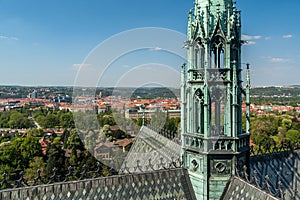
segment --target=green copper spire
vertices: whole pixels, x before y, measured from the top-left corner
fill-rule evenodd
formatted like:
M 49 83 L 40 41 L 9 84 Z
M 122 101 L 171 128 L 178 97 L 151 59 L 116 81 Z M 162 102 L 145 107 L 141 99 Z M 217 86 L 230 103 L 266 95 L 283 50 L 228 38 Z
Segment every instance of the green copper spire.
M 247 86 L 245 93 L 242 87 L 241 71 L 241 18 L 240 14 L 232 0 L 196 0 L 194 8 L 189 13 L 186 45 L 188 57 L 188 64 L 183 66 L 182 71 L 181 97 L 182 101 L 181 125 L 182 137 L 182 156 L 184 167 L 188 169 L 189 173 L 197 198 L 201 200 L 208 199 L 219 199 L 230 177 L 236 173 L 236 168 L 249 163 L 249 122 L 247 122 L 247 131 L 242 130 L 242 104 L 243 94 L 246 94 L 247 102 L 247 114 L 248 116 L 249 105 L 250 79 L 247 75 Z

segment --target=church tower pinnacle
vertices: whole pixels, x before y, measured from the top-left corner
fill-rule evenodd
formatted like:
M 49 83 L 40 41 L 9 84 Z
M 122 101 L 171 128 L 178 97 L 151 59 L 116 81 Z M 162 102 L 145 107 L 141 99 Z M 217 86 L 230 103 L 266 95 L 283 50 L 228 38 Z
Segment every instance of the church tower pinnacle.
M 249 141 L 249 114 L 250 110 L 249 95 L 250 84 L 249 73 L 249 67 L 247 64 L 247 80 L 246 91 L 242 87 L 241 48 L 243 42 L 241 39 L 241 18 L 240 11 L 236 9 L 236 5 L 230 0 L 195 0 L 195 7 L 189 12 L 188 21 L 187 39 L 185 46 L 188 52 L 188 63 L 182 67 L 182 80 L 181 93 L 182 109 L 181 113 L 182 153 L 183 165 L 188 171 L 198 200 L 213 199 L 220 199 L 223 191 L 227 183 L 231 176 L 236 175 L 236 169 L 249 163 L 250 148 Z M 246 116 L 247 122 L 246 130 L 242 130 L 242 113 L 243 95 L 245 95 L 247 110 Z

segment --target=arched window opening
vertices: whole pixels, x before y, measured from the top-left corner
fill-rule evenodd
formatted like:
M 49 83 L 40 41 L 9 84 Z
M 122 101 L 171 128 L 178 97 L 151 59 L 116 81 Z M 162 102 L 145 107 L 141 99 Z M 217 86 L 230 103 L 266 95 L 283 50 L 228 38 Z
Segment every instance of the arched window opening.
M 217 88 L 213 88 L 211 92 L 212 93 L 211 102 L 211 121 L 210 125 L 211 133 L 212 136 L 216 136 L 223 135 L 224 133 L 225 112 L 225 91 L 224 91 L 221 89 Z
M 194 104 L 195 102 L 194 109 L 194 120 L 195 118 L 194 125 L 194 132 L 197 133 L 204 134 L 204 94 L 202 90 L 201 89 L 197 89 L 195 93 L 194 100 L 195 98 Z
M 205 51 L 205 50 L 200 42 L 197 44 L 196 53 L 196 57 L 197 69 L 204 68 Z
M 211 53 L 210 57 L 211 63 L 211 68 L 216 68 L 216 62 L 215 57 L 216 59 L 214 50 L 212 50 Z
M 218 68 L 224 68 L 225 66 L 225 61 L 224 50 L 222 47 L 220 54 L 220 66 L 219 64 L 220 67 Z
M 198 50 L 197 51 L 197 67 L 198 69 L 203 68 L 204 68 L 204 54 L 205 56 L 204 52 L 205 54 L 204 48 L 201 47 L 203 46 L 199 46 Z
M 216 36 L 212 41 L 211 56 L 211 68 L 223 68 L 224 66 L 224 57 L 225 59 L 224 52 L 224 41 L 221 36 Z

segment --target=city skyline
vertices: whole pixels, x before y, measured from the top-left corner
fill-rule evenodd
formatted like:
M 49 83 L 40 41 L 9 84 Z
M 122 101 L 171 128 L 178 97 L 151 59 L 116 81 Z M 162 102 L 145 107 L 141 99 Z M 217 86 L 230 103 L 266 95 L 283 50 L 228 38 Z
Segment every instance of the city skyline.
M 185 36 L 186 32 L 188 11 L 193 7 L 193 2 L 188 0 L 175 2 L 171 0 L 159 1 L 160 0 L 144 1 L 131 0 L 127 1 L 70 1 L 71 0 L 41 2 L 34 0 L 23 2 L 15 0 L 10 1 L 0 0 L 0 43 L 2 80 L 0 85 L 23 85 L 27 86 L 48 85 L 65 85 L 70 86 L 74 85 L 79 67 L 83 68 L 89 64 L 82 64 L 95 47 L 119 33 L 134 29 L 146 27 L 158 27 L 173 30 Z M 260 86 L 299 85 L 298 75 L 300 56 L 298 46 L 300 29 L 296 26 L 298 15 L 297 9 L 300 5 L 298 0 L 291 0 L 287 3 L 275 3 L 271 0 L 261 1 L 256 0 L 250 1 L 239 0 L 237 4 L 238 9 L 242 9 L 243 39 L 249 42 L 243 46 L 243 63 L 249 62 L 251 64 L 252 86 Z M 120 68 L 128 70 L 144 63 L 148 65 L 153 62 L 173 67 L 177 72 L 184 61 L 162 51 L 159 45 L 145 54 L 145 50 L 130 54 L 114 62 L 115 66 L 110 67 L 111 74 L 115 74 Z M 115 82 L 110 84 L 108 79 L 102 86 L 116 86 Z M 184 41 L 184 37 L 175 43 L 181 48 Z M 256 12 L 263 9 L 265 12 Z M 116 81 L 120 79 L 115 76 Z

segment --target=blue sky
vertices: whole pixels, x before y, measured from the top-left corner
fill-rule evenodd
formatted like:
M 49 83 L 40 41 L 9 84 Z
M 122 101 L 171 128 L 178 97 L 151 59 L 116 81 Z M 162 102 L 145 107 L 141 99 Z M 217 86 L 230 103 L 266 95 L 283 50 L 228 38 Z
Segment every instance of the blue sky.
M 149 27 L 160 27 L 170 29 L 185 34 L 187 23 L 187 13 L 193 6 L 193 0 L 154 0 L 150 1 L 142 0 L 49 0 L 0 0 L 0 62 L 1 76 L 0 85 L 73 85 L 78 71 L 79 64 L 84 62 L 91 51 L 105 40 L 118 33 L 136 28 Z M 299 48 L 300 40 L 299 14 L 300 0 L 281 1 L 277 0 L 238 0 L 237 5 L 242 11 L 242 21 L 243 37 L 250 42 L 243 47 L 243 62 L 250 62 L 252 69 L 252 85 L 258 86 L 267 85 L 283 85 L 300 84 L 299 78 L 300 74 L 300 52 Z M 128 56 L 127 60 L 123 58 L 116 62 L 114 68 L 118 70 L 117 64 L 124 66 L 129 66 L 141 57 L 141 52 L 136 56 Z M 147 63 L 154 59 L 156 63 L 158 58 L 166 58 L 161 55 L 155 58 L 156 53 L 147 56 Z M 174 65 L 179 69 L 181 60 L 176 58 L 173 63 L 168 61 L 168 65 Z M 165 56 L 170 60 L 172 56 Z

